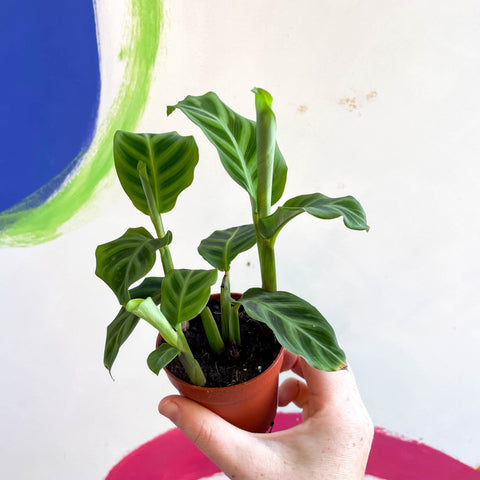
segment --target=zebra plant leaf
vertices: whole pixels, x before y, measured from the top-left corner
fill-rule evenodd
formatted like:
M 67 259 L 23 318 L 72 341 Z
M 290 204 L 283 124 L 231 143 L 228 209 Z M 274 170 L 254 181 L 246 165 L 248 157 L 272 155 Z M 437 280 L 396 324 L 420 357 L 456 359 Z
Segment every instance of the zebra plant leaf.
M 351 229 L 368 231 L 369 227 L 366 222 L 366 216 L 362 206 L 354 197 L 350 196 L 331 198 L 319 193 L 300 195 L 289 200 L 282 206 L 277 209 L 275 213 L 259 221 L 259 228 L 261 235 L 265 238 L 275 238 L 281 229 L 292 219 L 301 213 L 306 212 L 318 218 L 325 219 L 333 219 L 342 216 L 345 226 Z
M 139 321 L 139 317 L 128 311 L 123 306 L 113 321 L 108 325 L 107 330 L 104 352 L 104 365 L 110 372 L 118 354 L 120 348 L 136 327 Z M 160 291 L 163 278 L 159 277 L 148 277 L 137 287 L 133 288 L 129 291 L 130 297 L 134 298 L 141 297 L 151 297 L 157 305 L 160 303 Z
M 290 293 L 280 291 L 272 292 L 257 288 L 247 290 L 238 301 L 242 304 L 245 310 L 251 317 L 268 325 L 274 332 L 278 340 L 285 348 L 293 353 L 301 356 L 313 367 L 326 371 L 335 371 L 345 364 L 345 355 L 343 351 L 338 345 L 333 329 L 317 309 L 306 301 Z
M 157 305 L 160 303 L 160 298 L 161 286 L 163 281 L 163 277 L 146 277 L 140 285 L 129 290 L 129 294 L 130 298 L 144 298 L 151 297 L 155 300 Z
M 104 365 L 110 372 L 118 354 L 120 348 L 133 331 L 139 322 L 139 318 L 127 311 L 122 307 L 113 321 L 108 325 L 104 351 Z
M 230 264 L 238 254 L 248 250 L 256 244 L 256 235 L 254 225 L 250 224 L 231 228 L 224 230 L 217 230 L 199 244 L 198 251 L 203 258 L 212 266 L 221 271 L 225 272 L 230 270 Z
M 147 359 L 147 363 L 149 367 L 154 373 L 158 375 L 161 369 L 168 365 L 180 352 L 178 349 L 166 343 L 162 343 L 159 347 L 150 354 Z
M 169 244 L 173 238 L 170 231 L 162 239 L 156 239 L 143 227 L 129 229 L 120 237 L 110 242 L 98 246 L 95 253 L 96 257 L 96 275 L 104 281 L 113 291 L 122 305 L 126 304 L 130 298 L 129 287 L 149 272 L 155 263 L 157 250 Z
M 255 206 L 257 202 L 257 164 L 256 141 L 256 123 L 236 113 L 223 103 L 215 93 L 210 92 L 202 96 L 189 96 L 175 105 L 167 107 L 167 115 L 171 114 L 175 109 L 179 109 L 194 123 L 201 129 L 218 151 L 222 164 L 232 179 L 245 189 L 249 194 Z M 287 169 L 285 161 L 277 145 L 275 151 L 273 173 L 273 182 L 271 196 L 272 204 L 276 203 L 283 193 L 286 180 Z
M 174 328 L 180 323 L 192 319 L 196 316 L 204 309 L 209 299 L 211 286 L 217 281 L 217 270 L 198 270 L 174 269 L 167 273 L 162 284 L 162 288 L 161 295 L 162 299 L 160 307 L 161 311 Z
M 146 165 L 147 175 L 150 187 L 153 192 L 154 200 L 158 213 L 164 213 L 170 211 L 175 205 L 178 195 L 192 183 L 195 167 L 198 162 L 198 148 L 192 136 L 184 137 L 175 132 L 159 134 L 139 134 L 122 131 L 117 131 L 114 138 L 114 161 L 118 177 L 123 188 L 136 208 L 148 215 L 151 213 L 138 171 L 138 163 Z

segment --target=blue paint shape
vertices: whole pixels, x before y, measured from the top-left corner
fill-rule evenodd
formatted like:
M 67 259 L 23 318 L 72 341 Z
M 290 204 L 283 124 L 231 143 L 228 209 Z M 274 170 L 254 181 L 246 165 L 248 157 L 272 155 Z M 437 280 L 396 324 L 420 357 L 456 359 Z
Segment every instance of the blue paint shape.
M 0 16 L 0 84 L 2 95 L 0 106 L 0 212 L 14 206 L 30 195 L 36 192 L 23 207 L 34 207 L 49 197 L 72 170 L 93 137 L 100 90 L 100 79 L 94 10 L 92 2 L 88 0 L 51 0 L 44 2 L 37 0 L 2 0 L 2 12 Z

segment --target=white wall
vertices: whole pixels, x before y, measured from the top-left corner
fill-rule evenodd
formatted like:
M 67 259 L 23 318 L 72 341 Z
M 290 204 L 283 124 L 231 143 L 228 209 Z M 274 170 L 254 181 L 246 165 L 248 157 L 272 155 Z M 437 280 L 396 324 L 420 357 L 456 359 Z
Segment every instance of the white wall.
M 334 326 L 355 371 L 363 395 L 376 425 L 424 442 L 473 466 L 479 464 L 480 388 L 477 371 L 480 358 L 479 254 L 480 226 L 477 206 L 480 148 L 479 134 L 480 6 L 476 1 L 362 1 L 275 1 L 167 0 L 164 38 L 150 101 L 138 130 L 196 132 L 178 113 L 167 119 L 164 108 L 188 95 L 216 91 L 225 102 L 244 116 L 254 117 L 252 86 L 261 86 L 272 92 L 278 125 L 278 142 L 290 168 L 285 200 L 297 194 L 319 191 L 330 196 L 355 195 L 364 205 L 372 231 L 368 233 L 348 231 L 339 221 L 322 222 L 306 216 L 299 217 L 281 234 L 277 246 L 279 288 L 297 293 L 314 303 Z M 129 204 L 112 177 L 89 210 L 82 213 L 60 239 L 36 247 L 0 249 L 0 285 L 4 319 L 0 347 L 3 383 L 0 407 L 3 432 L 0 448 L 5 478 L 102 478 L 125 453 L 170 427 L 155 411 L 159 398 L 173 390 L 162 375 L 157 379 L 147 368 L 144 360 L 153 347 L 152 330 L 143 324 L 121 352 L 113 372 L 116 379 L 113 383 L 102 365 L 104 331 L 117 309 L 113 295 L 94 275 L 94 247 L 123 233 L 130 226 L 149 225 Z M 198 242 L 215 228 L 223 228 L 249 221 L 247 196 L 220 170 L 215 151 L 198 134 L 201 156 L 194 185 L 180 197 L 178 209 L 165 219 L 176 238 L 172 251 L 178 267 L 204 265 L 195 252 Z M 259 280 L 258 266 L 253 249 L 236 262 L 232 288 L 242 290 Z M 99 30 L 113 28 L 116 14 L 111 0 L 99 2 L 110 14 L 100 17 Z

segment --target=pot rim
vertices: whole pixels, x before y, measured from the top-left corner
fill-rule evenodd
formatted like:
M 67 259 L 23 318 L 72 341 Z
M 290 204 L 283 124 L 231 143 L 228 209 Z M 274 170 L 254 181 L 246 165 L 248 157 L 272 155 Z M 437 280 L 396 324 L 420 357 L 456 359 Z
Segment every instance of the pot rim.
M 165 372 L 166 370 L 167 375 L 173 377 L 178 384 L 183 386 L 183 385 L 194 391 L 203 391 L 208 390 L 223 391 L 249 385 L 254 382 L 257 381 L 268 372 L 277 366 L 279 362 L 283 362 L 284 355 L 286 350 L 282 345 L 280 350 L 274 360 L 267 369 L 245 382 L 242 382 L 234 385 L 230 385 L 225 387 L 203 387 L 186 382 L 182 380 L 169 371 L 167 367 L 164 367 Z
M 168 365 L 163 369 L 169 377 L 171 377 L 180 385 L 191 389 L 194 391 L 200 391 L 209 390 L 222 391 L 248 385 L 251 383 L 256 381 L 272 369 L 277 366 L 280 361 L 282 362 L 286 351 L 284 347 L 280 345 L 280 350 L 275 358 L 268 368 L 254 377 L 244 382 L 224 387 L 202 387 L 186 382 L 178 377 L 168 370 Z M 235 292 L 231 292 L 230 294 L 234 299 L 238 300 L 243 294 Z M 220 293 L 212 293 L 209 298 L 212 299 L 220 299 Z M 157 337 L 157 346 L 163 341 L 160 334 Z

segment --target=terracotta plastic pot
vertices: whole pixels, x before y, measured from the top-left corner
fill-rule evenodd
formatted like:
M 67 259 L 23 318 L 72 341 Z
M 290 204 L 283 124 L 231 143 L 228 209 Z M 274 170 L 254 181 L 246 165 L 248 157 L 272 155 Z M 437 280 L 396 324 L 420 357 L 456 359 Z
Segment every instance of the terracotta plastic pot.
M 278 404 L 278 379 L 282 364 L 285 351 L 282 347 L 280 352 L 270 367 L 256 377 L 244 383 L 226 387 L 211 388 L 195 386 L 181 380 L 165 368 L 167 374 L 170 381 L 181 394 L 201 404 L 237 427 L 251 432 L 264 433 L 272 427 Z M 240 298 L 239 294 L 231 294 L 235 298 Z M 210 298 L 218 298 L 217 294 Z
M 244 383 L 228 387 L 212 388 L 200 387 L 189 384 L 179 379 L 167 370 L 166 371 L 170 381 L 181 394 L 203 405 L 237 427 L 248 431 L 260 433 L 266 432 L 273 424 L 277 408 L 278 386 L 278 378 L 282 364 L 284 353 L 283 347 L 273 364 L 260 375 Z

